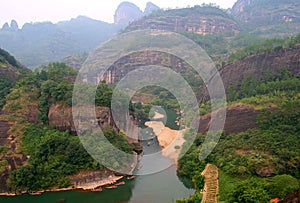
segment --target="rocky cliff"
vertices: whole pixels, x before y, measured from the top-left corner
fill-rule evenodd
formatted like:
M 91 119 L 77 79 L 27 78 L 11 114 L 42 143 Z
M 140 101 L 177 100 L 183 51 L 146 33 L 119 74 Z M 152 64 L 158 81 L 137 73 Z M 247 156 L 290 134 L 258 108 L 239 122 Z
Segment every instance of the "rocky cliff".
M 211 34 L 216 34 L 230 32 L 238 32 L 240 28 L 237 22 L 229 15 L 224 11 L 218 8 L 205 6 L 206 7 L 196 6 L 192 8 L 176 9 L 162 11 L 158 11 L 154 13 L 139 20 L 135 21 L 128 26 L 125 30 L 130 31 L 140 29 L 156 29 L 177 32 L 192 32 L 197 33 L 202 35 Z
M 146 7 L 144 11 L 144 15 L 148 15 L 155 11 L 161 9 L 159 7 L 151 2 L 148 2 L 146 5 Z
M 245 105 L 237 104 L 236 105 L 232 105 L 227 107 L 226 119 L 224 127 L 224 133 L 227 134 L 238 133 L 243 132 L 249 129 L 258 127 L 257 126 L 256 121 L 257 117 L 260 112 L 261 111 L 255 110 L 253 107 Z M 200 117 L 200 122 L 199 129 L 198 131 L 202 134 L 204 134 L 208 132 L 210 126 L 211 120 L 211 113 L 204 116 Z M 215 112 L 216 113 L 219 111 Z
M 118 7 L 115 13 L 114 18 L 114 23 L 116 24 L 127 25 L 128 23 L 133 21 L 141 17 L 142 17 L 143 13 L 135 4 L 128 2 L 122 2 Z
M 130 2 L 122 2 L 118 7 L 116 11 L 115 12 L 114 19 L 114 23 L 121 26 L 121 27 L 126 26 L 130 23 L 146 15 L 148 15 L 152 13 L 152 12 L 160 9 L 159 7 L 151 2 L 148 2 L 144 11 L 144 12 L 140 10 L 141 9 L 134 4 Z
M 293 74 L 300 74 L 300 60 L 299 62 L 300 54 L 300 45 L 289 48 L 282 49 L 275 51 L 263 53 L 256 55 L 250 56 L 243 59 L 227 65 L 220 69 L 219 72 L 220 75 L 223 80 L 224 87 L 227 94 L 228 88 L 232 85 L 241 86 L 242 80 L 246 77 L 252 76 L 257 78 L 262 79 L 267 71 L 274 72 L 275 75 L 279 75 L 281 69 L 285 68 Z M 200 100 L 204 102 L 209 100 L 209 96 L 207 90 L 204 88 L 202 91 Z M 212 80 L 208 82 L 214 82 Z M 219 90 L 213 90 L 217 92 Z
M 76 134 L 76 131 L 75 126 L 73 120 L 72 111 L 72 107 L 63 107 L 58 104 L 54 105 L 50 108 L 48 116 L 49 120 L 49 125 L 56 128 L 61 131 L 66 131 L 66 130 L 70 131 L 71 134 Z M 111 126 L 115 128 L 116 130 L 116 127 L 114 123 L 112 118 L 111 113 L 108 107 L 96 107 L 95 111 L 96 111 L 96 119 L 94 122 L 100 124 L 98 125 L 102 128 L 106 126 Z M 94 114 L 90 113 L 91 117 Z M 92 117 L 89 119 L 93 119 Z

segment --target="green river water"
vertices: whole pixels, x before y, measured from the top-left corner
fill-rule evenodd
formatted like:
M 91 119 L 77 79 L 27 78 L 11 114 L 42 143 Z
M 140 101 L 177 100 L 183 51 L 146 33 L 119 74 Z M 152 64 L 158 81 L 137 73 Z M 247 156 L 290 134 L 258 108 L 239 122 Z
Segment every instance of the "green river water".
M 138 176 L 132 180 L 123 179 L 127 184 L 119 186 L 115 189 L 105 189 L 101 192 L 91 192 L 75 190 L 73 191 L 53 192 L 45 193 L 37 196 L 25 195 L 13 197 L 0 197 L 0 203 L 55 203 L 61 199 L 65 199 L 67 203 L 169 203 L 176 202 L 176 199 L 186 198 L 193 194 L 195 190 L 186 188 L 176 175 L 176 166 L 174 165 L 167 169 L 158 173 L 147 175 Z M 151 145 L 147 147 L 146 140 L 144 144 L 144 150 L 145 154 L 149 154 L 161 150 L 156 139 L 153 140 Z M 174 128 L 174 122 L 177 116 L 175 112 L 166 110 L 168 117 L 167 126 Z M 157 164 L 170 161 L 166 158 L 162 157 Z

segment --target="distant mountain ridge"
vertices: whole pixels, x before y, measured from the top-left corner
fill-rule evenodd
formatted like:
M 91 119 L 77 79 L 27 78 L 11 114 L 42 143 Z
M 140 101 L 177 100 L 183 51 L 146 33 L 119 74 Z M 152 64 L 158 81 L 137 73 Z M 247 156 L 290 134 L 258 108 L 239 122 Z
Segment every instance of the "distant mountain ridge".
M 65 21 L 54 24 L 50 22 L 34 23 L 25 23 L 22 28 L 19 28 L 17 22 L 13 20 L 10 24 L 5 23 L 0 31 L 0 47 L 10 52 L 23 64 L 29 67 L 33 67 L 46 64 L 55 61 L 61 61 L 65 58 L 71 55 L 80 55 L 88 53 L 94 49 L 103 42 L 109 39 L 123 29 L 128 32 L 139 29 L 158 29 L 176 32 L 187 32 L 202 35 L 225 35 L 227 38 L 237 36 L 238 33 L 245 32 L 265 38 L 284 37 L 296 35 L 300 29 L 300 2 L 292 0 L 238 0 L 232 8 L 226 11 L 211 4 L 180 9 L 161 10 L 159 7 L 150 2 L 148 2 L 144 11 L 132 3 L 128 2 L 124 2 L 119 5 L 115 13 L 115 22 L 112 24 L 92 19 L 84 16 L 80 16 L 69 21 Z
M 0 47 L 4 48 L 11 53 L 26 66 L 33 67 L 39 65 L 48 63 L 52 61 L 59 61 L 71 54 L 82 54 L 85 52 L 89 52 L 102 42 L 107 40 L 116 33 L 120 29 L 119 26 L 96 20 L 83 16 L 79 16 L 69 21 L 64 21 L 54 24 L 50 22 L 33 23 L 25 23 L 21 29 L 16 29 L 16 25 L 13 20 L 10 26 L 4 25 L 2 29 L 0 29 Z

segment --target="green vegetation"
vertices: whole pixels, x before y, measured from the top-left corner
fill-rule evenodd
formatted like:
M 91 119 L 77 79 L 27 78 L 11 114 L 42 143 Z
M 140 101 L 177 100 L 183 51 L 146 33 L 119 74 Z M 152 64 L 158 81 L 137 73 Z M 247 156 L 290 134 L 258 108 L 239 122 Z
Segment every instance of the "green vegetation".
M 14 85 L 13 81 L 12 81 L 8 78 L 6 78 L 0 77 L 0 108 L 1 110 L 3 106 L 4 106 L 6 102 L 5 97 L 9 94 L 11 89 Z
M 6 61 L 13 66 L 19 68 L 20 66 L 14 57 L 12 56 L 6 51 L 0 48 L 0 63 L 5 63 Z
M 29 163 L 12 172 L 10 179 L 10 187 L 11 191 L 34 191 L 42 189 L 48 189 L 52 187 L 57 187 L 61 188 L 70 186 L 70 182 L 67 176 L 74 174 L 80 170 L 87 169 L 101 170 L 105 168 L 102 166 L 91 157 L 82 146 L 78 137 L 70 136 L 68 132 L 60 132 L 56 130 L 50 130 L 46 128 L 42 128 L 37 125 L 30 125 L 25 128 L 22 138 L 22 147 L 25 153 L 30 156 Z M 118 148 L 128 153 L 131 153 L 131 148 L 123 134 L 119 134 L 114 130 L 110 128 L 106 128 L 103 132 L 107 139 Z
M 300 75 L 291 75 L 291 73 L 284 68 L 282 68 L 280 74 L 276 76 L 276 75 L 271 72 L 266 72 L 264 78 L 260 80 L 254 77 L 249 76 L 244 78 L 240 86 L 235 85 L 231 85 L 228 89 L 227 94 L 227 101 L 235 101 L 239 100 L 243 98 L 248 98 L 254 96 L 270 94 L 270 93 L 283 92 L 283 91 L 289 94 L 294 94 L 300 91 Z
M 212 59 L 214 61 L 222 60 L 221 59 L 221 57 L 228 52 L 228 41 L 226 40 L 226 36 L 223 34 L 218 34 L 202 35 L 190 32 L 184 32 L 186 33 L 181 33 L 201 46 L 208 54 Z
M 300 81 L 299 75 L 293 75 L 283 67 L 280 72 L 276 74 L 270 71 L 266 71 L 262 78 L 245 77 L 240 86 L 234 85 L 229 88 L 227 96 L 232 106 L 238 103 L 252 106 L 257 110 L 261 111 L 257 119 L 258 127 L 237 134 L 223 135 L 211 155 L 204 161 L 199 161 L 198 157 L 205 137 L 202 135 L 198 135 L 191 148 L 178 162 L 179 165 L 178 174 L 194 181 L 196 174 L 202 171 L 206 163 L 212 163 L 219 167 L 219 195 L 220 201 L 227 202 L 268 202 L 272 198 L 282 198 L 294 190 L 300 187 L 299 183 L 300 177 L 300 151 L 298 146 L 300 146 L 299 136 L 300 130 Z M 209 113 L 212 110 L 209 102 L 199 106 L 202 115 Z M 181 200 L 184 202 L 193 202 L 193 198 L 197 198 L 199 194 L 199 189 L 197 189 L 196 195 L 187 200 Z
M 201 6 L 199 5 L 189 8 L 176 9 L 166 10 L 159 10 L 155 11 L 151 14 L 150 15 L 145 17 L 145 18 L 149 18 L 155 16 L 163 17 L 166 16 L 181 16 L 183 17 L 194 14 L 210 15 L 214 16 L 214 15 L 226 18 L 232 19 L 233 17 L 228 14 L 223 10 L 217 7 L 216 5 L 212 4 L 202 4 Z
M 12 85 L 9 80 L 3 79 L 0 84 L 5 87 L 0 93 L 6 96 L 7 101 L 3 109 L 10 114 L 1 116 L 4 121 L 11 122 L 12 126 L 9 133 L 15 136 L 18 144 L 15 148 L 3 146 L 0 149 L 0 171 L 6 170 L 7 162 L 3 155 L 14 157 L 18 157 L 22 151 L 30 156 L 28 163 L 15 170 L 10 174 L 9 184 L 11 192 L 33 191 L 55 187 L 67 187 L 71 185 L 68 176 L 74 174 L 79 171 L 89 169 L 100 170 L 105 169 L 91 157 L 82 146 L 78 137 L 71 136 L 69 132 L 61 132 L 57 130 L 50 130 L 48 124 L 48 113 L 51 106 L 56 105 L 67 108 L 72 106 L 72 96 L 74 83 L 77 71 L 68 66 L 64 63 L 51 63 L 39 70 L 24 75 L 11 90 Z M 91 93 L 96 90 L 95 103 L 101 106 L 110 106 L 110 102 L 112 93 L 112 89 L 102 82 L 97 89 L 93 86 L 85 83 L 79 84 L 87 93 Z M 106 138 L 117 148 L 127 153 L 131 153 L 132 149 L 123 133 L 118 133 L 114 129 L 107 127 L 103 131 Z M 36 112 L 43 124 L 33 125 L 26 118 L 30 113 L 34 117 Z M 115 164 L 119 164 L 117 159 L 116 161 L 104 153 L 99 154 Z
M 77 75 L 77 71 L 63 63 L 50 63 L 49 65 L 42 68 L 41 71 L 37 71 L 33 77 L 37 82 L 37 86 L 40 86 L 41 91 L 41 95 L 39 99 L 38 106 L 41 113 L 39 115 L 40 120 L 44 123 L 48 123 L 48 114 L 50 106 L 54 104 L 59 104 L 62 106 L 72 106 L 72 98 L 73 92 L 74 82 Z M 98 85 L 95 95 L 95 104 L 98 106 L 105 106 L 110 107 L 110 102 L 112 94 L 112 89 L 105 84 L 105 81 L 104 81 Z M 87 94 L 90 97 L 95 89 L 95 86 L 85 83 L 81 83 L 83 84 L 78 84 L 78 90 L 82 90 L 81 94 L 84 96 L 76 95 L 83 100 L 79 101 L 73 101 L 74 102 L 83 102 L 89 99 L 88 101 L 92 101 L 92 98 L 86 98 Z
M 237 60 L 242 59 L 248 56 L 266 52 L 269 52 L 279 50 L 287 47 L 291 47 L 299 43 L 300 43 L 300 33 L 296 36 L 284 39 L 276 38 L 278 39 L 268 39 L 263 42 L 259 43 L 255 43 L 242 48 L 230 54 L 228 61 L 229 63 Z M 260 42 L 261 40 L 257 41 Z
M 33 125 L 26 127 L 22 138 L 23 148 L 26 154 L 30 155 L 29 163 L 12 172 L 10 180 L 10 186 L 12 191 L 35 191 L 41 189 L 47 189 L 55 186 L 62 187 L 68 187 L 70 184 L 67 176 L 73 174 L 81 169 L 85 169 L 89 168 L 96 169 L 103 169 L 103 167 L 93 160 L 81 145 L 78 137 L 72 137 L 66 132 L 60 132 L 56 130 L 50 130 Z

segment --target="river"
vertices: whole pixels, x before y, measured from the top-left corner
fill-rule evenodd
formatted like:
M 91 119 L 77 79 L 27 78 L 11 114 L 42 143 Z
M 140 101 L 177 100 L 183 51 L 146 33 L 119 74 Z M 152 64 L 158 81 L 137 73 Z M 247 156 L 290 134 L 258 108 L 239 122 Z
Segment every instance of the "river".
M 67 203 L 141 203 L 169 203 L 176 202 L 176 199 L 186 198 L 193 194 L 195 190 L 186 188 L 184 184 L 178 179 L 176 172 L 176 166 L 172 164 L 172 166 L 158 173 L 138 176 L 132 180 L 123 180 L 127 184 L 119 186 L 115 189 L 105 189 L 101 192 L 91 192 L 75 190 L 73 191 L 53 192 L 45 193 L 37 196 L 25 195 L 13 197 L 0 197 L 0 203 L 55 203 L 61 199 L 65 199 Z M 145 154 L 150 154 L 159 151 L 160 147 L 156 139 L 151 141 L 151 145 L 147 147 L 147 141 L 144 142 L 144 150 Z M 166 111 L 168 117 L 167 126 L 174 129 L 177 125 L 174 125 L 177 114 L 173 111 Z M 170 161 L 169 159 L 161 155 L 160 163 L 157 164 L 163 164 Z M 143 132 L 143 136 L 149 136 L 149 134 L 145 135 Z M 143 164 L 143 159 L 140 163 Z

